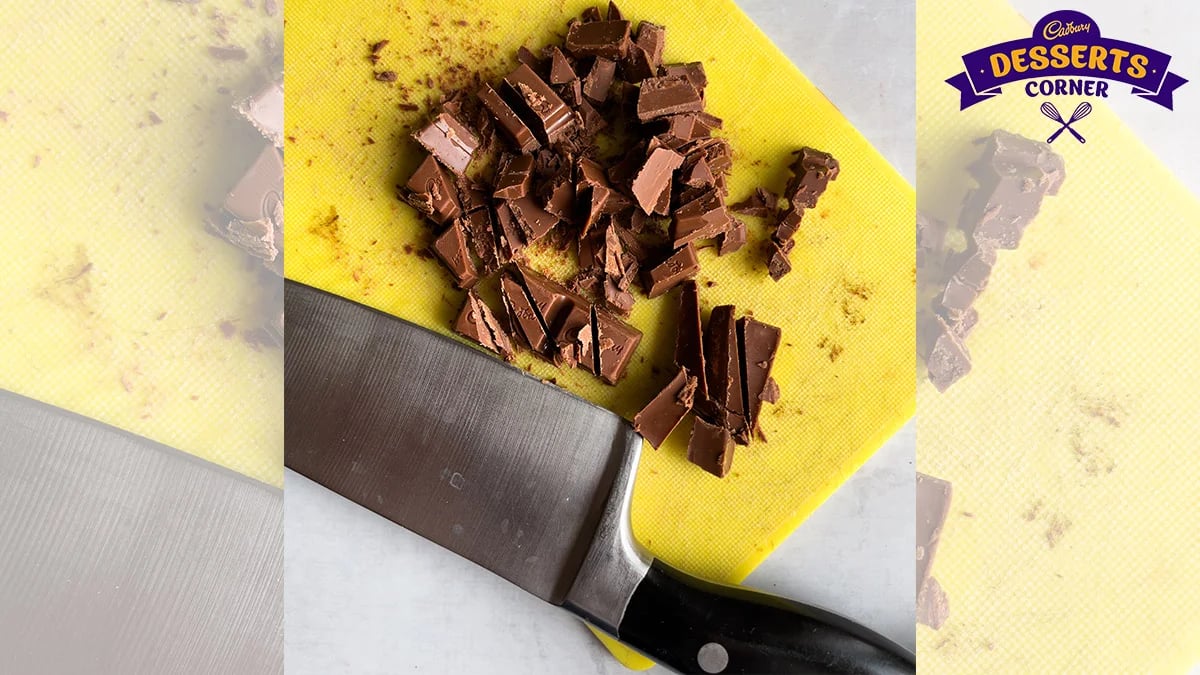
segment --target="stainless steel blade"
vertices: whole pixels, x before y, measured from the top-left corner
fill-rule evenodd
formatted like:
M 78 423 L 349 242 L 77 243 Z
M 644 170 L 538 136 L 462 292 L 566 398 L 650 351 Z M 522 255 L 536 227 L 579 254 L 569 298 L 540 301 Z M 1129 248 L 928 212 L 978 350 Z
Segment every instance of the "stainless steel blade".
M 615 415 L 467 346 L 364 306 L 291 281 L 286 290 L 285 461 L 290 468 L 498 574 L 544 600 L 561 604 L 584 559 L 623 458 L 641 442 L 629 424 Z
M 283 500 L 281 491 L 170 448 L 68 412 L 0 390 L 0 673 L 281 673 L 283 669 L 282 525 Z

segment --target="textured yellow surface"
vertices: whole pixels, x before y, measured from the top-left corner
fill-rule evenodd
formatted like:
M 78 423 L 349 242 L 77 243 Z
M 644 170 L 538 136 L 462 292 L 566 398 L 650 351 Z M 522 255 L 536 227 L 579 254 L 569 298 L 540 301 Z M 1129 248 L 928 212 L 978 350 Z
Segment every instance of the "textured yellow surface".
M 739 581 L 909 417 L 914 407 L 912 311 L 914 296 L 912 189 L 731 2 L 716 0 L 682 4 L 656 0 L 621 3 L 626 16 L 667 25 L 667 61 L 704 61 L 709 77 L 708 108 L 723 118 L 736 154 L 730 194 L 740 200 L 760 183 L 781 190 L 790 152 L 806 144 L 830 151 L 841 160 L 842 174 L 805 221 L 792 260 L 796 270 L 779 285 L 768 279 L 758 248 L 768 232 L 760 222 L 751 223 L 751 244 L 736 255 L 718 258 L 713 250 L 701 250 L 701 299 L 705 309 L 729 302 L 783 328 L 784 344 L 773 371 L 784 393 L 778 405 L 766 408 L 762 426 L 771 442 L 738 449 L 731 476 L 718 481 L 685 461 L 686 424 L 660 450 L 645 452 L 634 495 L 634 531 L 641 542 L 670 564 L 719 580 Z M 462 74 L 482 69 L 494 75 L 516 66 L 512 56 L 522 43 L 539 50 L 590 2 L 478 2 L 328 3 L 294 0 L 287 5 L 286 76 L 286 260 L 288 276 L 362 302 L 445 333 L 463 298 L 439 264 L 414 254 L 430 242 L 432 234 L 409 207 L 396 201 L 393 185 L 406 179 L 421 156 L 408 135 L 429 110 L 426 97 L 465 82 Z M 670 378 L 677 294 L 650 301 L 640 294 L 631 321 L 647 334 L 624 382 L 606 387 L 582 371 L 561 371 L 525 356 L 518 364 L 630 419 Z M 367 56 L 371 42 L 390 40 L 376 69 L 397 71 L 396 84 L 375 82 Z M 418 104 L 420 111 L 403 111 L 401 104 Z
M 260 50 L 254 45 L 264 29 L 280 22 L 235 0 L 193 6 L 151 1 L 133 11 L 128 3 L 109 1 L 74 3 L 7 3 L 0 15 L 0 73 L 0 200 L 6 220 L 0 228 L 0 289 L 0 386 L 126 429 L 277 485 L 282 480 L 282 366 L 278 351 L 256 351 L 239 339 L 226 340 L 218 326 L 227 321 L 240 328 L 249 323 L 257 298 L 255 277 L 238 251 L 204 232 L 202 204 L 219 200 L 255 154 L 255 132 L 229 109 L 234 98 L 216 92 L 220 85 L 239 93 L 251 85 Z M 244 63 L 215 61 L 205 50 L 215 39 L 213 8 L 229 13 L 229 42 L 247 46 L 251 58 Z M 150 125 L 151 110 L 163 121 Z
M 940 631 L 918 627 L 918 657 L 923 673 L 1183 673 L 1200 660 L 1200 466 L 1195 445 L 1200 429 L 1198 330 L 1200 326 L 1200 290 L 1193 278 L 1195 252 L 1200 249 L 1200 205 L 1098 99 L 1094 114 L 1077 124 L 1086 146 L 1064 133 L 1053 146 L 1065 156 L 1067 180 L 1059 196 L 1048 198 L 1017 251 L 1001 251 L 988 289 L 977 304 L 981 321 L 967 342 L 975 370 L 941 396 L 926 381 L 918 387 L 918 465 L 921 470 L 954 482 L 954 499 L 933 571 L 950 597 L 950 619 Z M 1038 113 L 1039 103 L 1010 84 L 1003 95 L 959 113 L 957 92 L 942 81 L 962 70 L 960 55 L 994 43 L 1029 36 L 1030 25 L 1003 2 L 921 1 L 918 10 L 918 186 L 922 208 L 952 220 L 966 185 L 962 168 L 979 153 L 969 142 L 999 127 L 1044 140 L 1058 126 Z M 1171 123 L 1187 129 L 1194 111 L 1176 110 Z M 1051 98 L 1060 111 L 1072 111 L 1080 99 Z M 1121 35 L 1096 16 L 1111 38 Z M 1111 95 L 1129 95 L 1122 84 Z

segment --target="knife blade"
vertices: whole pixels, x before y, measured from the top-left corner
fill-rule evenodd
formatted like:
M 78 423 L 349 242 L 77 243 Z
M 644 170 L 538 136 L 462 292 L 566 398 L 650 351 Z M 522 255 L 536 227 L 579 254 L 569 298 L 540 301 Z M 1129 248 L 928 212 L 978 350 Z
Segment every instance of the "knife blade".
M 629 424 L 617 416 L 465 345 L 346 299 L 289 280 L 285 296 L 287 348 L 285 354 L 285 465 L 314 481 L 488 569 L 542 599 L 561 606 L 671 668 L 688 673 L 844 672 L 885 673 L 913 672 L 913 654 L 883 637 L 829 612 L 765 594 L 695 579 L 651 558 L 632 538 L 630 500 L 642 442 Z

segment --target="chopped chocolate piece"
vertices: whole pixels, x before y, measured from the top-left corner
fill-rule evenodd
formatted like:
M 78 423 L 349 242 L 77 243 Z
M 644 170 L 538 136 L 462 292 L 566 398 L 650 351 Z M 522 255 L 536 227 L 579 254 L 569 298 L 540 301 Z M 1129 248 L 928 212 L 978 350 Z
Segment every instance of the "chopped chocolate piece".
M 805 147 L 796 152 L 797 158 L 790 167 L 794 175 L 789 181 L 786 194 L 794 209 L 797 204 L 812 209 L 826 189 L 829 181 L 836 179 L 840 172 L 840 164 L 828 153 Z
M 534 164 L 534 157 L 527 155 L 506 155 L 501 158 L 496 175 L 496 187 L 493 196 L 498 199 L 518 199 L 526 196 L 529 192 L 532 184 Z
M 658 265 L 648 270 L 645 275 L 645 284 L 649 299 L 661 296 L 698 272 L 700 267 L 694 246 L 689 242 Z
M 697 378 L 692 376 L 684 369 L 680 369 L 672 381 L 643 408 L 634 418 L 634 429 L 649 443 L 655 448 L 659 448 L 666 439 L 692 408 L 694 394 L 697 386 Z
M 475 135 L 448 113 L 440 113 L 427 126 L 412 135 L 413 137 L 445 166 L 460 175 L 464 173 L 479 143 Z
M 377 55 L 391 42 L 387 38 L 374 43 L 370 46 L 370 50 L 372 55 Z
M 615 311 L 622 316 L 628 316 L 632 308 L 635 301 L 631 293 L 626 290 L 621 288 L 619 283 L 612 277 L 606 277 L 602 284 L 604 295 L 605 306 Z
M 727 212 L 717 190 L 709 189 L 704 194 L 676 209 L 673 215 L 671 234 L 673 248 L 678 248 L 691 241 L 712 238 L 724 231 L 731 223 L 731 218 Z
M 616 4 L 611 0 L 610 0 L 606 16 L 606 21 L 619 21 L 623 18 L 621 13 Z
M 723 128 L 723 120 L 707 112 L 701 112 L 696 114 L 696 125 L 698 129 L 704 131 L 704 136 L 712 135 L 710 132 Z
M 374 79 L 380 82 L 384 82 L 389 83 L 397 81 L 397 73 L 393 71 L 387 70 L 387 71 L 374 72 Z
M 949 323 L 952 333 L 961 341 L 965 340 L 978 322 L 978 313 L 976 309 L 972 307 L 964 312 L 953 321 Z
M 633 179 L 631 189 L 641 209 L 647 214 L 656 213 L 666 216 L 666 209 L 659 210 L 663 192 L 669 192 L 673 173 L 683 162 L 683 156 L 669 149 L 660 147 L 652 150 L 644 163 Z
M 781 244 L 776 238 L 772 237 L 768 244 L 769 257 L 768 258 L 768 271 L 771 278 L 775 281 L 779 281 L 792 270 L 788 255 L 791 249 L 794 245 L 794 240 L 788 240 Z
M 595 346 L 598 351 L 599 375 L 604 382 L 614 385 L 622 378 L 629 362 L 642 338 L 642 332 L 603 310 L 593 308 L 596 340 Z
M 950 279 L 946 286 L 940 302 L 941 307 L 948 311 L 951 316 L 958 316 L 967 311 L 980 293 L 964 283 L 956 276 Z
M 747 243 L 747 228 L 745 223 L 737 218 L 732 218 L 732 225 L 717 237 L 718 245 L 718 256 L 724 256 L 733 253 L 741 249 Z
M 646 79 L 642 84 L 637 101 L 637 117 L 644 122 L 671 115 L 688 112 L 698 112 L 703 110 L 703 100 L 695 86 L 685 77 L 676 77 L 666 76 Z
M 556 46 L 551 46 L 547 49 L 551 63 L 549 78 L 549 83 L 553 85 L 563 85 L 579 78 L 564 53 Z
M 281 263 L 283 172 L 282 160 L 278 150 L 267 144 L 239 181 L 227 195 L 222 211 L 209 218 L 208 225 L 219 236 L 251 255 L 263 261 L 272 272 L 282 275 Z
M 602 57 L 614 60 L 624 58 L 629 50 L 631 23 L 623 20 L 611 20 L 575 24 L 570 27 L 566 39 L 566 50 L 577 57 L 586 56 Z
M 919 594 L 917 600 L 916 616 L 918 623 L 928 626 L 936 630 L 941 629 L 949 615 L 948 599 L 945 592 L 936 578 L 929 576 Z
M 559 222 L 557 217 L 540 207 L 530 195 L 508 202 L 514 216 L 525 235 L 525 243 L 531 243 L 542 238 Z
M 472 286 L 479 280 L 479 275 L 470 256 L 468 249 L 463 224 L 456 220 L 448 227 L 444 233 L 435 239 L 433 248 L 435 252 L 455 278 L 457 287 L 463 290 Z
M 973 250 L 968 250 L 969 255 L 959 268 L 952 280 L 981 293 L 985 289 L 993 267 L 996 261 L 996 253 L 994 249 L 976 246 Z
M 736 322 L 734 318 L 735 309 L 731 304 L 714 307 L 704 334 L 704 351 L 706 362 L 706 380 L 708 396 L 718 407 L 718 419 L 712 421 L 720 422 L 736 439 L 745 438 L 748 428 L 746 422 Z
M 542 318 L 536 310 L 522 285 L 515 279 L 506 274 L 500 278 L 502 296 L 510 315 L 513 319 L 521 336 L 534 352 L 544 356 L 548 354 L 552 346 L 551 340 Z
M 489 197 L 488 190 L 481 184 L 462 176 L 458 176 L 455 185 L 456 190 L 459 198 L 460 206 L 465 213 L 470 213 L 487 208 L 489 204 Z
M 510 340 L 492 311 L 482 300 L 475 289 L 470 289 L 467 294 L 466 300 L 454 324 L 454 331 L 474 341 L 489 350 L 499 354 L 508 361 L 515 355 Z
M 947 224 L 943 221 L 928 216 L 918 211 L 916 218 L 916 240 L 917 244 L 916 259 L 917 266 L 922 269 L 931 264 L 940 265 L 945 248 L 945 239 L 948 229 Z
M 949 482 L 918 472 L 916 478 L 916 587 L 918 594 L 929 577 L 933 562 L 939 543 L 942 529 L 949 511 L 952 489 Z
M 443 225 L 460 215 L 461 210 L 454 184 L 445 170 L 436 160 L 433 155 L 429 155 L 419 166 L 407 183 L 406 188 L 409 193 L 409 203 L 439 225 Z
M 587 99 L 598 105 L 607 101 L 615 77 L 616 67 L 616 62 L 606 58 L 599 57 L 594 60 L 591 68 L 583 81 L 582 92 Z
M 570 107 L 577 109 L 587 101 L 583 96 L 582 89 L 582 81 L 578 78 L 570 81 L 565 84 L 556 86 L 556 91 L 560 96 Z
M 588 7 L 582 13 L 581 18 L 583 23 L 589 23 L 601 21 L 602 17 L 598 8 L 594 7 Z M 568 24 L 570 29 L 572 24 Z
M 714 186 L 716 180 L 706 160 L 701 156 L 687 168 L 687 170 L 681 173 L 681 181 L 684 185 L 695 188 L 702 188 Z
M 496 246 L 495 226 L 493 222 L 492 210 L 485 205 L 485 208 L 469 212 L 464 218 L 464 227 L 467 233 L 470 246 L 475 255 L 479 259 L 482 270 L 485 275 L 489 274 L 499 268 L 499 256 Z
M 246 119 L 268 140 L 278 148 L 282 148 L 283 142 L 283 88 L 281 82 L 271 82 L 258 93 L 239 102 L 235 109 Z
M 520 257 L 525 247 L 524 238 L 520 230 L 510 207 L 511 202 L 498 202 L 495 206 L 495 232 L 496 246 L 499 256 L 499 263 L 505 264 Z
M 666 30 L 663 26 L 642 20 L 639 25 L 637 33 L 636 44 L 644 54 L 646 60 L 644 72 L 639 64 L 634 74 L 639 77 L 631 80 L 636 82 L 656 76 L 659 68 L 662 64 L 662 56 L 665 45 L 665 34 Z
M 566 362 L 575 361 L 577 367 L 584 368 L 593 374 L 599 376 L 600 370 L 598 341 L 596 336 L 595 313 L 594 307 L 590 307 L 588 311 L 590 317 L 588 323 L 574 331 L 575 335 L 572 339 L 571 356 L 564 356 Z
M 774 216 L 777 212 L 778 197 L 760 186 L 745 200 L 729 207 L 732 212 L 757 217 L 768 218 Z M 782 238 L 790 238 L 790 236 Z
M 728 474 L 731 467 L 734 449 L 733 441 L 728 430 L 722 426 L 710 424 L 700 417 L 695 417 L 687 453 L 688 461 L 698 466 L 716 477 L 721 478 Z
M 748 430 L 752 432 L 757 429 L 763 394 L 767 390 L 770 373 L 781 338 L 781 330 L 777 327 L 760 322 L 751 317 L 747 316 L 737 320 L 737 329 L 742 375 L 742 381 Z
M 697 90 L 702 92 L 705 88 L 707 84 L 707 79 L 703 64 L 700 62 L 693 62 L 684 64 L 675 64 L 663 66 L 660 70 L 661 74 L 665 76 L 684 77 L 689 80 Z
M 965 345 L 940 316 L 935 316 L 938 330 L 931 349 L 926 358 L 926 364 L 930 380 L 939 392 L 943 392 L 955 382 L 967 374 L 971 368 L 970 357 Z
M 536 71 L 540 70 L 540 62 L 534 53 L 525 46 L 523 44 L 518 50 L 516 56 L 518 63 L 525 65 Z
M 530 129 L 520 118 L 516 113 L 490 85 L 484 84 L 478 93 L 479 99 L 495 121 L 514 144 L 520 153 L 529 154 L 540 147 L 539 141 Z
M 960 228 L 980 244 L 1003 249 L 1014 249 L 1018 246 L 1024 230 L 1039 211 L 1043 196 L 1056 194 L 1064 175 L 1062 158 L 1051 151 L 1048 145 L 999 130 L 985 140 L 985 154 L 970 168 L 979 186 L 969 194 L 960 219 Z
M 702 152 L 714 174 L 719 175 L 728 172 L 732 167 L 732 152 L 727 139 L 716 137 L 699 139 L 693 142 L 693 151 Z
M 574 208 L 576 195 L 574 186 L 571 182 L 569 171 L 552 179 L 545 183 L 539 192 L 544 210 L 559 219 L 574 223 Z
M 542 143 L 552 143 L 560 139 L 573 126 L 575 119 L 571 111 L 558 95 L 532 69 L 523 64 L 504 78 L 507 99 L 517 113 L 532 129 Z
M 667 117 L 661 119 L 661 125 L 662 133 L 684 142 L 710 136 L 711 129 L 699 123 L 699 113 L 685 113 Z
M 762 393 L 759 397 L 760 400 L 767 403 L 774 404 L 778 401 L 781 393 L 777 382 L 772 378 L 768 378 L 766 385 Z
M 591 105 L 587 100 L 578 100 L 577 108 L 583 124 L 583 134 L 589 138 L 592 138 L 600 131 L 608 127 L 608 123 L 596 108 Z
M 674 356 L 675 367 L 687 369 L 691 373 L 695 373 L 697 378 L 697 399 L 702 401 L 708 398 L 705 358 L 703 347 L 703 334 L 697 284 L 692 280 L 684 280 L 681 285 L 679 323 Z

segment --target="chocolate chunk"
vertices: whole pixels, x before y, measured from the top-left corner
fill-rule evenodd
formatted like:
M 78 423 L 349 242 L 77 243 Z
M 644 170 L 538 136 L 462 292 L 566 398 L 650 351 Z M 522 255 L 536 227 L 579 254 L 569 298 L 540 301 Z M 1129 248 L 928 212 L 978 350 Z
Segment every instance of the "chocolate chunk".
M 717 236 L 718 246 L 718 256 L 724 256 L 739 250 L 747 243 L 747 228 L 745 223 L 737 218 L 731 218 L 732 225 L 724 232 Z
M 469 253 L 463 224 L 457 220 L 448 227 L 444 233 L 435 239 L 433 248 L 435 252 L 455 278 L 457 287 L 463 289 L 473 286 L 480 278 Z
M 591 102 L 599 105 L 607 101 L 615 77 L 616 67 L 616 62 L 606 58 L 598 57 L 594 61 L 582 84 L 582 93 Z
M 789 181 L 785 195 L 791 202 L 794 209 L 798 205 L 808 208 L 816 207 L 817 201 L 827 188 L 829 181 L 836 179 L 840 172 L 840 165 L 830 154 L 807 147 L 797 151 L 797 157 L 790 168 L 794 175 Z
M 949 323 L 952 334 L 961 341 L 965 340 L 978 322 L 978 313 L 976 309 L 972 307 Z
M 544 276 L 533 271 L 522 265 L 517 265 L 517 277 L 525 289 L 549 335 L 553 336 L 558 349 L 573 351 L 569 348 L 576 343 L 580 329 L 587 326 L 590 332 L 591 320 L 590 304 L 586 299 Z
M 268 84 L 256 94 L 239 102 L 235 109 L 246 119 L 268 140 L 278 148 L 282 148 L 283 140 L 283 90 L 282 83 L 276 81 Z
M 542 143 L 552 143 L 562 138 L 575 122 L 571 111 L 558 95 L 529 67 L 523 64 L 504 78 L 506 99 L 517 114 L 535 134 Z
M 949 482 L 918 472 L 916 478 L 915 496 L 916 506 L 916 593 L 920 592 L 929 577 L 933 562 L 940 540 L 941 532 L 949 511 L 952 489 Z
M 245 61 L 248 57 L 248 53 L 243 47 L 232 45 L 210 45 L 208 48 L 209 55 L 215 59 L 221 61 Z
M 575 219 L 574 214 L 576 194 L 569 172 L 548 180 L 539 191 L 543 210 L 561 220 L 573 223 Z
M 745 200 L 729 207 L 732 212 L 755 217 L 769 218 L 775 216 L 777 212 L 778 197 L 764 188 L 759 187 Z
M 427 126 L 412 135 L 418 142 L 444 165 L 457 174 L 463 174 L 479 144 L 478 140 L 473 133 L 452 116 L 447 113 L 440 113 Z
M 495 271 L 499 266 L 499 255 L 497 251 L 495 228 L 492 211 L 486 204 L 484 208 L 469 212 L 464 218 L 464 224 L 468 237 L 468 241 L 472 251 L 479 260 L 482 270 L 485 275 Z
M 947 388 L 967 374 L 971 368 L 970 357 L 965 345 L 941 317 L 936 316 L 937 329 L 931 350 L 926 358 L 926 363 L 929 379 L 939 392 L 944 392 Z
M 642 167 L 633 178 L 631 189 L 641 209 L 647 214 L 655 213 L 666 215 L 666 210 L 659 210 L 663 193 L 669 191 L 673 173 L 682 163 L 684 158 L 674 151 L 664 148 L 657 148 L 651 151 Z
M 707 85 L 707 79 L 703 64 L 700 62 L 693 62 L 691 63 L 666 65 L 662 67 L 660 71 L 663 76 L 680 77 L 685 77 L 698 90 L 702 92 Z
M 577 57 L 585 56 L 602 57 L 614 60 L 624 58 L 629 50 L 631 23 L 623 20 L 613 20 L 574 24 L 570 27 L 566 39 L 566 50 Z
M 267 144 L 226 197 L 222 211 L 209 219 L 209 226 L 215 233 L 252 256 L 263 261 L 272 272 L 282 275 L 281 264 L 271 264 L 281 260 L 281 251 L 283 220 L 282 204 L 283 186 L 283 166 L 279 151 Z
M 688 461 L 698 466 L 714 476 L 722 478 L 729 473 L 732 464 L 734 445 L 729 431 L 722 426 L 711 424 L 699 417 L 695 417 L 687 453 Z
M 711 130 L 700 123 L 698 113 L 684 113 L 663 118 L 659 121 L 657 129 L 663 134 L 684 142 L 706 137 L 710 135 Z
M 605 306 L 623 316 L 628 316 L 632 308 L 635 301 L 631 293 L 621 287 L 620 282 L 612 277 L 607 277 L 603 280 L 602 287 Z
M 594 7 L 587 7 L 581 14 L 582 23 L 589 23 L 601 21 L 602 17 L 598 8 Z M 570 28 L 573 24 L 569 23 L 567 28 Z
M 490 85 L 484 84 L 477 94 L 482 104 L 509 139 L 522 154 L 529 154 L 540 147 L 540 143 L 528 126 L 520 118 L 517 114 Z
M 978 296 L 978 291 L 963 283 L 956 276 L 947 283 L 939 304 L 953 316 L 959 315 L 967 311 Z
M 676 77 L 667 76 L 646 79 L 642 84 L 637 101 L 637 117 L 644 122 L 658 118 L 681 113 L 703 111 L 703 102 L 698 89 L 685 77 Z
M 724 231 L 731 224 L 731 218 L 725 209 L 719 193 L 716 189 L 709 189 L 702 195 L 678 208 L 674 213 L 671 229 L 671 236 L 674 248 L 679 248 L 691 241 L 712 238 Z
M 699 157 L 680 173 L 680 182 L 686 186 L 700 189 L 715 186 L 717 180 L 707 162 L 703 157 Z
M 751 317 L 747 316 L 738 320 L 737 328 L 742 377 L 743 395 L 748 431 L 754 432 L 757 428 L 763 395 L 767 389 L 770 373 L 781 338 L 781 330 L 777 327 L 760 322 Z
M 443 225 L 460 215 L 461 210 L 454 184 L 447 172 L 432 155 L 428 155 L 418 167 L 406 185 L 409 203 L 439 225 Z
M 917 622 L 937 630 L 943 626 L 949 615 L 948 597 L 938 581 L 934 577 L 929 576 L 917 597 L 916 618 Z
M 386 70 L 374 73 L 374 78 L 376 81 L 388 83 L 396 82 L 398 78 L 396 71 Z
M 780 281 L 784 276 L 790 272 L 792 268 L 788 256 L 794 245 L 794 240 L 788 240 L 782 243 L 773 237 L 768 243 L 768 272 L 771 278 L 775 281 Z
M 510 202 L 498 202 L 495 206 L 495 234 L 496 248 L 499 255 L 498 260 L 502 265 L 521 257 L 525 246 L 524 237 L 520 230 L 510 207 Z
M 723 120 L 707 112 L 701 112 L 696 114 L 696 125 L 697 129 L 703 131 L 703 136 L 708 136 L 714 131 L 723 128 Z
M 945 240 L 948 229 L 947 224 L 943 221 L 926 215 L 918 211 L 916 218 L 916 262 L 919 269 L 924 269 L 931 265 L 939 267 L 944 257 L 945 247 Z
M 551 46 L 547 48 L 551 64 L 549 76 L 549 83 L 553 85 L 562 85 L 578 79 L 578 76 L 565 55 L 557 46 Z
M 614 385 L 621 379 L 642 337 L 641 332 L 608 312 L 593 308 L 596 341 L 595 346 L 598 352 L 598 367 L 599 375 L 604 382 Z
M 701 315 L 698 296 L 698 287 L 694 280 L 684 280 L 681 285 L 679 323 L 674 355 L 674 363 L 677 367 L 686 369 L 691 373 L 695 373 L 697 378 L 697 400 L 704 401 L 708 395 Z
M 746 422 L 736 321 L 734 317 L 735 309 L 732 305 L 723 305 L 714 308 L 704 332 L 704 351 L 706 363 L 706 379 L 708 398 L 715 403 L 718 409 L 718 419 L 712 420 L 722 424 L 736 439 L 745 438 L 748 430 Z
M 774 378 L 768 378 L 762 394 L 760 394 L 759 399 L 764 402 L 772 404 L 777 403 L 781 394 L 780 389 Z
M 959 267 L 953 278 L 954 281 L 978 292 L 985 290 L 993 267 L 996 261 L 996 253 L 994 249 L 976 246 L 969 254 Z
M 666 439 L 692 408 L 694 394 L 697 386 L 697 378 L 692 376 L 684 369 L 680 369 L 672 381 L 634 417 L 634 429 L 639 433 L 655 448 L 659 448 Z
M 793 206 L 784 212 L 778 223 L 773 237 L 780 242 L 789 242 L 800 228 L 804 211 L 802 206 Z
M 541 63 L 534 53 L 523 44 L 518 50 L 516 56 L 518 63 L 522 64 L 527 66 L 536 72 L 540 70 L 541 66 Z
M 1056 194 L 1064 177 L 1062 158 L 1051 151 L 1048 145 L 999 130 L 984 140 L 985 149 L 982 157 L 970 169 L 979 186 L 969 194 L 961 214 L 960 227 L 978 243 L 992 248 L 1015 249 L 1019 244 L 1025 228 L 1038 213 L 1044 196 Z
M 607 11 L 606 18 L 607 21 L 619 21 L 623 18 L 621 13 L 614 1 L 610 0 Z
M 698 272 L 700 268 L 697 256 L 693 245 L 689 243 L 675 252 L 660 264 L 648 270 L 645 274 L 645 281 L 648 297 L 653 298 L 661 296 Z
M 643 21 L 639 25 L 635 42 L 630 45 L 628 54 L 622 62 L 622 76 L 629 82 L 636 83 L 657 76 L 665 43 L 665 29 L 661 26 L 648 22 Z
M 534 164 L 534 157 L 527 155 L 505 155 L 501 160 L 497 171 L 496 186 L 493 196 L 498 199 L 518 199 L 526 196 L 529 192 L 532 184 Z
M 467 294 L 466 300 L 454 324 L 455 331 L 479 344 L 485 348 L 500 355 L 507 360 L 512 360 L 515 354 L 510 340 L 490 308 L 482 300 L 475 289 L 470 289 Z
M 549 354 L 553 345 L 542 317 L 535 309 L 523 286 L 514 278 L 506 274 L 500 280 L 502 297 L 520 335 L 535 353 L 545 356 Z
M 559 222 L 558 218 L 538 205 L 530 195 L 507 202 L 524 234 L 526 243 L 531 243 L 544 237 Z

